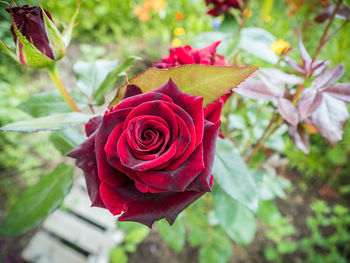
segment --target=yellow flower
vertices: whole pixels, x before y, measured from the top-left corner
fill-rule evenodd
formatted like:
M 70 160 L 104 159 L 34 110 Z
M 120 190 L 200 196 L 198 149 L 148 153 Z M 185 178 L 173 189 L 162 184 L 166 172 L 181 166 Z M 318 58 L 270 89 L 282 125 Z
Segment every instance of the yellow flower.
M 171 43 L 172 48 L 173 47 L 177 47 L 181 46 L 181 40 L 177 38 L 174 38 Z
M 269 15 L 265 17 L 265 22 L 267 23 L 271 20 L 271 16 Z
M 284 52 L 290 48 L 290 44 L 286 41 L 282 39 L 278 39 L 278 40 L 272 43 L 270 47 L 270 50 L 279 55 L 280 55 Z
M 185 34 L 185 29 L 181 27 L 178 27 L 174 29 L 173 34 L 176 36 L 180 36 L 184 34 Z

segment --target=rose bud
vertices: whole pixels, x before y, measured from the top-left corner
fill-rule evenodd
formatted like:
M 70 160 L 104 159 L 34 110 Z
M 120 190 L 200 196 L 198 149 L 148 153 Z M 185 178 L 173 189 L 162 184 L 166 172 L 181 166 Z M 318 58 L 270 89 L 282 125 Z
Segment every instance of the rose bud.
M 128 86 L 122 101 L 102 116 L 94 117 L 86 124 L 85 129 L 88 139 L 67 155 L 78 160 L 75 164 L 84 171 L 89 195 L 93 206 L 106 208 L 114 215 L 120 215 L 118 221 L 136 221 L 151 227 L 154 222 L 163 218 L 172 224 L 180 212 L 205 193 L 210 191 L 214 180 L 211 172 L 213 166 L 217 136 L 220 128 L 220 117 L 222 106 L 221 99 L 203 109 L 203 98 L 183 93 L 171 79 L 167 83 L 155 90 L 143 94 L 141 89 L 133 85 Z
M 12 25 L 10 29 L 17 47 L 16 56 L 19 62 L 30 67 L 39 68 L 49 67 L 64 56 L 66 49 L 65 44 L 61 35 L 48 12 L 40 7 L 25 5 L 21 7 L 10 7 L 5 10 L 10 13 L 12 20 Z

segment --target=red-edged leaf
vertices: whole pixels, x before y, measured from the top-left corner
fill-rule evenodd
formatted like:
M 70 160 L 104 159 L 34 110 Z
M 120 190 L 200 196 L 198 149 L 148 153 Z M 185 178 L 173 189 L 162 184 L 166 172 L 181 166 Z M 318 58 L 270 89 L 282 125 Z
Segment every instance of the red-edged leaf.
M 331 86 L 330 86 L 323 90 L 323 92 L 328 94 L 336 98 L 345 102 L 350 103 L 350 83 L 337 83 Z
M 312 74 L 313 76 L 317 76 L 319 75 L 329 66 L 330 62 L 329 60 L 323 60 L 315 62 L 312 65 L 312 69 L 313 73 Z
M 304 68 L 300 65 L 293 59 L 289 57 L 286 56 L 283 60 L 286 62 L 293 68 L 297 71 L 301 73 L 305 73 L 305 72 Z
M 322 74 L 317 78 L 315 80 L 312 84 L 312 88 L 313 87 L 320 90 L 321 91 L 328 87 L 330 85 L 334 83 L 341 78 L 344 73 L 344 65 L 341 63 L 329 69 Z
M 261 70 L 260 68 L 260 73 L 264 74 L 272 84 L 279 85 L 286 85 L 284 84 L 295 85 L 300 84 L 304 81 L 303 80 L 302 78 L 292 74 L 288 74 L 278 69 L 274 68 L 262 68 Z
M 300 118 L 300 120 L 304 120 L 310 116 L 319 106 L 321 104 L 322 98 L 322 93 L 317 91 L 317 90 L 309 88 L 303 92 L 302 96 L 298 103 L 298 110 Z
M 298 112 L 296 108 L 292 103 L 290 100 L 283 98 L 279 98 L 278 101 L 278 109 L 281 116 L 290 124 L 296 127 L 297 127 L 299 120 Z
M 309 54 L 305 48 L 304 44 L 303 44 L 301 36 L 299 36 L 299 46 L 300 54 L 302 58 L 303 62 L 303 64 L 305 72 L 307 72 L 310 68 L 312 61 L 312 59 Z
M 299 126 L 296 128 L 292 126 L 289 126 L 289 130 L 288 131 L 289 135 L 295 144 L 296 147 L 306 154 L 309 154 L 309 149 L 310 145 L 309 140 L 309 136 L 305 130 L 301 125 L 297 125 Z
M 331 5 L 323 10 L 314 18 L 315 22 L 320 23 L 322 23 L 329 19 L 334 11 L 335 7 L 335 5 Z M 336 14 L 336 17 L 340 19 L 350 19 L 350 7 L 349 7 L 345 5 L 341 5 L 339 8 L 339 9 Z
M 333 146 L 342 139 L 344 127 L 349 117 L 348 109 L 345 102 L 339 100 L 323 92 L 322 100 L 321 104 L 315 112 L 311 116 L 312 123 L 320 132 L 323 137 Z
M 232 90 L 242 96 L 254 99 L 270 99 L 275 98 L 280 96 L 280 94 L 275 90 L 270 88 L 264 83 L 260 80 L 251 77 L 246 80 L 246 81 L 242 83 L 235 89 Z

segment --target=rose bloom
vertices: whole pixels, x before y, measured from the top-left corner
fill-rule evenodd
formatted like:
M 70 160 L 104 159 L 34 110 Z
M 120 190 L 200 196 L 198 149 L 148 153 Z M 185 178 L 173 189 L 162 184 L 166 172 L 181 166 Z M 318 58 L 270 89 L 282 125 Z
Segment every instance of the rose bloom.
M 239 9 L 241 6 L 239 5 L 243 4 L 244 0 L 206 0 L 206 4 L 207 6 L 211 6 L 211 8 L 208 12 L 208 14 L 209 14 L 216 17 L 227 12 L 231 8 L 235 8 Z
M 211 44 L 206 47 L 199 49 L 194 49 L 188 45 L 180 47 L 174 48 L 170 48 L 168 57 L 163 57 L 161 60 L 154 63 L 153 66 L 157 68 L 163 69 L 167 69 L 172 67 L 177 66 L 188 64 L 201 64 L 208 65 L 225 66 L 229 66 L 225 60 L 224 56 L 220 55 L 216 53 L 217 46 L 219 45 L 221 41 L 218 41 Z
M 88 139 L 67 155 L 77 159 L 76 165 L 84 171 L 89 195 L 93 206 L 106 208 L 114 215 L 122 214 L 117 220 L 122 221 L 136 221 L 151 227 L 154 221 L 165 218 L 171 225 L 180 212 L 205 193 L 210 191 L 214 180 L 211 172 L 214 160 L 216 140 L 219 131 L 222 103 L 221 99 L 203 109 L 203 98 L 183 93 L 172 80 L 152 92 L 142 93 L 141 89 L 133 85 L 129 85 L 122 101 L 102 116 L 94 117 L 86 124 L 85 129 Z

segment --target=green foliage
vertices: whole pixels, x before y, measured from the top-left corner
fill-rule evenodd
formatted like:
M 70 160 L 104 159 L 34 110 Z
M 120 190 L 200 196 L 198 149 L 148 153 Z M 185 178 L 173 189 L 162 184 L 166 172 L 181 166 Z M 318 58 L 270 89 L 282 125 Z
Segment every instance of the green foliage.
M 256 227 L 254 214 L 240 203 L 227 194 L 219 187 L 215 187 L 213 190 L 213 207 L 216 215 L 222 228 L 230 238 L 238 244 L 244 244 L 246 245 L 251 243 L 255 235 Z
M 47 116 L 46 117 L 34 118 L 28 120 L 20 121 L 8 124 L 0 128 L 0 131 L 8 131 L 25 132 L 29 132 L 29 133 L 33 132 L 55 130 L 59 130 L 64 129 L 88 122 L 89 119 L 95 115 L 93 115 L 75 112 L 67 112 L 69 113 L 64 113 Z
M 123 247 L 117 247 L 111 250 L 110 255 L 110 262 L 113 263 L 127 263 L 128 261 L 128 257 Z
M 118 220 L 117 224 L 118 228 L 124 231 L 125 232 L 125 236 L 123 242 L 121 246 L 124 250 L 126 252 L 132 253 L 136 251 L 137 245 L 141 242 L 146 238 L 150 231 L 151 230 L 147 227 L 138 223 L 132 222 L 119 222 Z
M 236 200 L 254 212 L 257 211 L 258 203 L 258 195 L 256 185 L 251 174 L 247 167 L 245 163 L 239 155 L 234 152 L 234 147 L 232 143 L 228 140 L 217 139 L 217 144 L 216 157 L 213 172 L 215 177 L 218 184 L 227 195 Z
M 49 91 L 38 93 L 33 95 L 25 101 L 19 104 L 18 108 L 34 117 L 40 117 L 47 116 L 52 114 L 59 113 L 71 112 L 71 110 L 61 96 L 58 91 L 54 90 L 53 91 Z M 80 92 L 73 91 L 71 93 L 72 97 L 77 104 L 80 109 L 84 109 L 88 104 L 87 100 L 84 98 Z
M 350 254 L 350 213 L 349 208 L 339 205 L 335 205 L 332 209 L 322 200 L 317 200 L 312 203 L 311 208 L 315 215 L 307 217 L 307 226 L 311 232 L 311 236 L 303 238 L 300 242 L 300 250 L 306 254 L 307 258 L 306 262 L 314 263 L 340 262 L 347 262 L 347 258 Z
M 56 149 L 60 151 L 62 155 L 65 155 L 76 147 L 80 144 L 85 140 L 85 136 L 79 131 L 75 129 L 71 128 L 69 129 L 64 129 L 66 130 L 52 132 L 50 136 L 50 141 L 55 145 Z
M 44 220 L 44 218 L 59 206 L 70 189 L 73 178 L 73 170 L 71 166 L 60 164 L 53 172 L 42 177 L 37 184 L 25 192 L 12 208 L 2 224 L 0 228 L 0 235 L 9 236 L 14 236 L 22 234 L 34 227 Z
M 231 242 L 223 232 L 223 230 L 219 228 L 218 229 L 214 229 L 207 234 L 209 234 L 204 245 L 200 248 L 199 255 L 199 263 L 211 263 L 213 262 L 224 263 L 228 262 L 232 255 L 233 251 Z
M 158 221 L 157 224 L 158 230 L 160 234 L 163 238 L 166 243 L 176 252 L 179 253 L 183 248 L 185 244 L 186 236 L 186 232 L 185 227 L 183 221 L 183 215 L 180 215 L 176 220 L 172 226 L 170 226 L 168 222 L 165 220 Z

